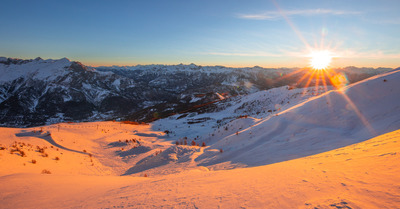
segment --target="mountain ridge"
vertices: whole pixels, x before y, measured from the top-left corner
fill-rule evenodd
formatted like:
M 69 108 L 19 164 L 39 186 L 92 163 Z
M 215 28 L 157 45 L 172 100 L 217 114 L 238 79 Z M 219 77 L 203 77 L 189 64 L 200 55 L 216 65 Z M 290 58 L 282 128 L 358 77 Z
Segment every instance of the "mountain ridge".
M 286 85 L 306 85 L 297 82 L 303 74 L 289 75 L 298 69 L 281 68 L 277 69 L 267 69 L 258 67 L 248 68 L 230 68 L 219 66 L 177 65 L 139 65 L 132 67 L 102 67 L 92 68 L 66 58 L 55 60 L 50 59 L 46 60 L 39 58 L 26 60 L 20 59 L 0 57 L 0 126 L 25 127 L 68 121 L 128 120 L 148 122 L 184 111 L 189 110 L 198 105 L 207 104 L 220 99 L 217 95 L 222 93 L 229 97 L 239 95 L 243 95 L 263 90 Z M 391 69 L 367 70 L 363 73 L 358 72 L 364 70 L 346 69 L 355 73 L 347 73 L 351 83 L 381 72 L 385 72 Z

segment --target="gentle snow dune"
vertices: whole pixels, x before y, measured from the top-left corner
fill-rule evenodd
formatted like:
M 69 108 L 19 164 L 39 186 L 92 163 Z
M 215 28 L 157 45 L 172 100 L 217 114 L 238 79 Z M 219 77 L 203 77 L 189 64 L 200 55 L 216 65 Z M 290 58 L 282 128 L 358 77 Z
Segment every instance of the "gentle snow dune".
M 238 135 L 232 134 L 223 138 L 218 138 L 197 160 L 201 166 L 211 166 L 217 169 L 225 168 L 226 162 L 240 166 L 258 166 L 297 158 L 319 153 L 363 141 L 375 136 L 399 129 L 400 125 L 400 70 L 371 78 L 336 91 L 331 91 L 302 103 L 263 120 L 251 127 L 241 130 L 234 123 L 226 126 L 232 131 L 238 131 Z M 223 149 L 225 153 L 216 155 L 212 154 L 219 149 Z

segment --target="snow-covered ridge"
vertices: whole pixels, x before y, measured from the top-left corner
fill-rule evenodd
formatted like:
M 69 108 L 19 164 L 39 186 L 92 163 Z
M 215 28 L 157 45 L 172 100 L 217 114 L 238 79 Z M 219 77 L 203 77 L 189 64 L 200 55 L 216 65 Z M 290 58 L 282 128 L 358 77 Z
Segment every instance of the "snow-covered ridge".
M 227 125 L 230 129 L 239 133 L 229 135 L 223 138 L 215 138 L 207 152 L 198 159 L 201 165 L 217 165 L 221 163 L 230 162 L 239 166 L 250 166 L 263 165 L 292 159 L 326 151 L 356 143 L 400 128 L 400 69 L 386 74 L 376 76 L 335 91 L 331 91 L 294 106 L 275 115 L 271 115 L 246 129 L 241 129 L 234 125 Z M 210 155 L 216 149 L 223 149 L 227 151 L 222 155 Z
M 220 66 L 205 66 L 197 65 L 192 63 L 188 65 L 181 64 L 177 65 L 163 65 L 159 64 L 145 65 L 123 66 L 105 66 L 93 67 L 102 71 L 143 71 L 147 72 L 149 71 L 161 74 L 164 74 L 180 72 L 193 73 L 193 72 L 202 73 L 208 73 L 206 74 L 214 73 L 223 74 L 235 72 L 240 74 L 257 73 L 262 73 L 267 74 L 267 73 L 279 75 L 283 75 L 291 73 L 301 69 L 299 68 L 265 68 L 257 66 L 251 67 L 240 67 L 240 68 Z M 338 72 L 352 73 L 361 74 L 369 74 L 374 75 L 392 70 L 392 68 L 382 68 L 362 67 L 360 68 L 352 66 L 332 69 Z
M 165 65 L 161 64 L 138 65 L 126 66 L 120 66 L 116 65 L 110 66 L 104 66 L 92 67 L 95 68 L 105 70 L 127 70 L 134 71 L 139 70 L 176 71 L 190 71 L 195 70 L 193 71 L 212 72 L 224 72 L 232 70 L 239 71 L 244 70 L 244 71 L 248 70 L 261 71 L 278 71 L 282 73 L 286 73 L 295 71 L 301 69 L 299 68 L 265 68 L 257 66 L 251 67 L 233 67 L 217 66 L 219 65 L 213 66 L 204 66 L 198 65 L 192 63 L 192 64 Z M 342 68 L 336 68 L 333 70 L 339 71 L 352 72 L 357 71 L 365 73 L 371 73 L 375 74 L 378 72 L 383 73 L 381 72 L 386 72 L 392 70 L 392 68 L 386 68 L 380 67 L 376 68 L 368 67 L 359 67 L 350 66 Z
M 225 73 L 230 73 L 234 72 L 241 73 L 245 73 L 254 72 L 252 73 L 262 72 L 275 73 L 279 71 L 281 73 L 289 73 L 294 71 L 299 68 L 270 68 L 252 67 L 236 68 L 220 66 L 202 66 L 193 64 L 187 65 L 179 64 L 181 65 L 147 65 L 125 66 L 115 66 L 107 67 L 103 66 L 99 67 L 96 67 L 96 69 L 101 70 L 114 70 L 137 71 L 151 71 L 164 74 L 167 73 L 184 72 L 189 73 L 193 72 L 202 73 L 220 73 L 218 74 Z
M 61 76 L 66 74 L 66 68 L 70 67 L 72 62 L 68 59 L 64 58 L 56 60 L 51 59 L 45 60 L 39 58 L 27 60 L 7 58 L 3 57 L 0 57 L 0 82 L 10 82 L 18 78 L 25 78 L 30 77 L 33 79 L 45 80 L 57 76 Z

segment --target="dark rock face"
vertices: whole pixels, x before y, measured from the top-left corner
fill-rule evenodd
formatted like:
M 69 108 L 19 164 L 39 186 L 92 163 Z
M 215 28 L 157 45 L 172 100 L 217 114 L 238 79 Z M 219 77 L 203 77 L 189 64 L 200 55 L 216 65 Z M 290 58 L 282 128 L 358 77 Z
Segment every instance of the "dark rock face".
M 18 127 L 35 126 L 67 121 L 87 121 L 120 119 L 147 122 L 176 113 L 192 111 L 207 104 L 212 106 L 212 102 L 221 99 L 216 93 L 228 97 L 240 94 L 247 94 L 256 91 L 289 84 L 294 84 L 303 74 L 298 74 L 288 77 L 284 76 L 296 69 L 266 69 L 258 67 L 246 68 L 205 67 L 193 65 L 178 65 L 172 66 L 158 65 L 138 66 L 127 69 L 123 67 L 100 67 L 95 69 L 85 66 L 78 62 L 72 62 L 65 58 L 60 60 L 45 60 L 38 58 L 31 60 L 24 60 L 0 57 L 0 125 Z M 356 75 L 361 78 L 372 76 L 369 74 Z

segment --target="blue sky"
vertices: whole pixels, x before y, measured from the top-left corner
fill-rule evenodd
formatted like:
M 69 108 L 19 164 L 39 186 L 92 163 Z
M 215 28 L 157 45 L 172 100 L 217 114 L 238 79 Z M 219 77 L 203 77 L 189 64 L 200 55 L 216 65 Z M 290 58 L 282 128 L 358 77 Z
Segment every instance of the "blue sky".
M 353 66 L 388 67 L 400 67 L 400 0 L 351 0 L 318 0 L 314 1 L 286 0 L 265 0 L 261 1 L 237 0 L 195 0 L 123 1 L 99 0 L 95 1 L 83 0 L 79 1 L 45 0 L 32 1 L 10 0 L 2 0 L 0 16 L 0 56 L 26 58 L 42 57 L 55 59 L 64 57 L 94 66 L 105 65 L 167 64 L 192 63 L 203 65 L 285 67 L 307 67 L 309 57 L 304 57 L 313 49 L 331 50 L 336 57 L 331 64 L 335 67 Z

